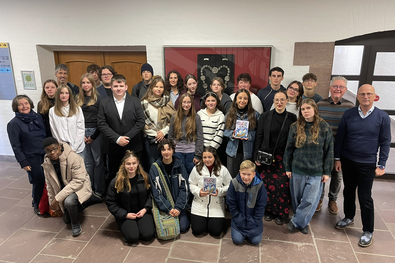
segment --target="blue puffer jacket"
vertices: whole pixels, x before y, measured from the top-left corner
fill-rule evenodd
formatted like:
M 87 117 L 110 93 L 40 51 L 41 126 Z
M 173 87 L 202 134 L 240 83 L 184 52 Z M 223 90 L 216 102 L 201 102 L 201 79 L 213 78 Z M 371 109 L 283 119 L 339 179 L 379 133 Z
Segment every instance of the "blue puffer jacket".
M 247 186 L 242 180 L 239 173 L 231 182 L 228 190 L 226 199 L 231 215 L 232 215 L 231 226 L 247 237 L 254 237 L 260 235 L 263 230 L 263 224 L 262 219 L 264 215 L 267 202 L 267 191 L 260 176 L 256 173 L 254 178 L 250 185 Z
M 165 178 L 175 204 L 174 208 L 180 211 L 180 212 L 186 208 L 188 201 L 189 192 L 188 181 L 188 174 L 185 167 L 180 159 L 174 156 L 173 157 L 174 163 L 171 175 L 167 175 L 164 167 L 162 161 L 162 157 L 159 157 L 156 162 L 159 166 Z M 161 179 L 160 181 L 159 173 L 155 165 L 152 163 L 150 170 L 149 175 L 151 183 L 151 188 L 152 194 L 160 210 L 164 212 L 169 213 L 173 208 L 168 200 Z
M 249 129 L 248 132 L 248 140 L 243 140 L 243 149 L 244 159 L 251 159 L 253 155 L 253 151 L 255 139 L 256 131 L 258 125 L 260 114 L 256 111 L 255 110 L 256 125 L 255 129 Z M 237 153 L 238 148 L 240 139 L 237 139 L 233 138 L 233 136 L 234 128 L 232 129 L 226 129 L 224 132 L 224 136 L 229 138 L 229 140 L 226 149 L 226 154 L 231 157 L 235 157 Z M 239 114 L 237 112 L 237 120 L 244 120 L 248 120 L 248 116 L 247 115 L 242 119 L 241 118 Z M 225 119 L 225 124 L 228 117 L 228 113 Z

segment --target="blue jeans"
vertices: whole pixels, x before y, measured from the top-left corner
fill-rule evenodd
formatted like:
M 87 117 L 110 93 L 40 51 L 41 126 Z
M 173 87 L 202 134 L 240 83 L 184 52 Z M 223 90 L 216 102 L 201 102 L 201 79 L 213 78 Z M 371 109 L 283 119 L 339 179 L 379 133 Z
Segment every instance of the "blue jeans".
M 103 150 L 102 149 L 102 135 L 101 134 L 90 144 L 85 144 L 85 156 L 84 160 L 87 171 L 90 177 L 92 189 L 97 194 L 101 195 L 105 194 L 106 190 L 106 186 L 104 164 L 104 159 L 102 155 Z M 97 128 L 85 128 L 85 137 L 89 137 L 93 135 L 96 129 Z
M 306 227 L 309 223 L 314 214 L 318 204 L 322 190 L 323 184 L 321 181 L 322 177 L 318 176 L 300 175 L 292 172 L 292 176 L 290 180 L 290 186 L 291 196 L 294 214 L 291 220 L 295 227 L 299 229 Z
M 158 144 L 156 143 L 151 144 L 149 140 L 150 139 L 144 138 L 144 144 L 143 163 L 144 169 L 145 171 L 149 171 L 152 164 L 160 157 L 160 153 L 157 147 L 158 147 Z
M 178 217 L 179 217 L 180 229 L 181 233 L 184 233 L 188 231 L 189 229 L 190 223 L 188 218 L 186 209 L 185 209 L 181 211 Z
M 233 243 L 237 245 L 243 243 L 246 237 L 246 236 L 245 236 L 237 230 L 235 228 L 231 227 L 231 235 Z M 252 237 L 247 237 L 248 238 L 250 243 L 254 245 L 258 245 L 261 241 L 262 237 L 262 232 L 260 235 Z
M 194 157 L 194 153 L 187 153 L 175 152 L 175 154 L 174 155 L 180 159 L 183 163 L 187 171 L 188 175 L 190 174 L 194 166 L 195 166 L 193 162 Z

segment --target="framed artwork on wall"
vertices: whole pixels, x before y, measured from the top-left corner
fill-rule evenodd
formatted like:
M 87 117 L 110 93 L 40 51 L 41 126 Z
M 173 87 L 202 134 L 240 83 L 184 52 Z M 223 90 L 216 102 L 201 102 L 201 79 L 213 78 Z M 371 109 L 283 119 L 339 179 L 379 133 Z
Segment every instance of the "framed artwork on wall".
M 171 46 L 164 46 L 164 61 L 165 75 L 172 70 L 177 70 L 183 78 L 188 74 L 194 74 L 198 80 L 198 92 L 202 95 L 211 90 L 210 88 L 211 80 L 215 77 L 220 77 L 224 80 L 226 93 L 230 94 L 237 91 L 237 76 L 242 73 L 246 73 L 250 74 L 252 79 L 251 90 L 256 93 L 259 89 L 266 87 L 268 84 L 268 77 L 271 64 L 271 60 L 272 46 L 232 47 L 209 47 Z

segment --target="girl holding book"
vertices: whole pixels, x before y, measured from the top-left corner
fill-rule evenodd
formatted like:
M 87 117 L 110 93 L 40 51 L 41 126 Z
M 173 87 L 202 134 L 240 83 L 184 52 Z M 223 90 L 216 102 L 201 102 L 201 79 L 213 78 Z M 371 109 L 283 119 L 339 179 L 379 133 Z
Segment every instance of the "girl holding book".
M 237 175 L 241 163 L 245 160 L 251 160 L 253 155 L 253 150 L 257 125 L 260 114 L 253 109 L 249 91 L 245 89 L 241 89 L 236 92 L 234 101 L 227 115 L 226 115 L 224 136 L 229 138 L 226 149 L 227 159 L 227 166 L 233 178 Z M 249 132 L 245 131 L 245 136 L 239 137 L 237 132 L 235 134 L 237 121 L 248 121 L 247 127 Z
M 203 144 L 203 131 L 201 119 L 196 113 L 194 107 L 193 98 L 189 93 L 185 93 L 179 97 L 181 104 L 175 115 L 172 116 L 170 121 L 169 138 L 176 141 L 175 155 L 183 162 L 188 174 L 190 174 L 195 164 L 202 158 Z
M 232 177 L 226 167 L 222 165 L 214 147 L 205 147 L 203 151 L 203 160 L 194 167 L 189 177 L 190 190 L 194 197 L 191 210 L 191 223 L 192 233 L 195 235 L 200 235 L 207 232 L 212 236 L 218 236 L 222 233 L 225 219 L 225 197 Z

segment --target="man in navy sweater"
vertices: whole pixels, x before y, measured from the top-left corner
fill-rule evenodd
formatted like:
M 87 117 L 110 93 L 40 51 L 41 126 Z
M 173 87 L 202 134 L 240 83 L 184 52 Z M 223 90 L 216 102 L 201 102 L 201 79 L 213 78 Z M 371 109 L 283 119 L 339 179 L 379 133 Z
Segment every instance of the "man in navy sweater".
M 334 228 L 343 229 L 354 223 L 354 218 L 356 209 L 355 200 L 355 196 L 356 188 L 358 188 L 358 196 L 360 205 L 363 228 L 363 234 L 358 244 L 363 247 L 371 246 L 372 242 L 374 227 L 374 206 L 371 192 L 374 176 L 382 176 L 385 172 L 385 167 L 389 152 L 391 140 L 390 121 L 388 114 L 374 106 L 373 103 L 376 96 L 374 87 L 367 83 L 359 88 L 357 96 L 360 105 L 346 111 L 343 116 L 338 127 L 337 137 L 335 143 L 335 169 L 343 172 L 344 189 L 343 193 L 344 197 L 344 209 L 345 217 L 336 224 Z M 377 164 L 377 153 L 379 150 L 379 158 Z

